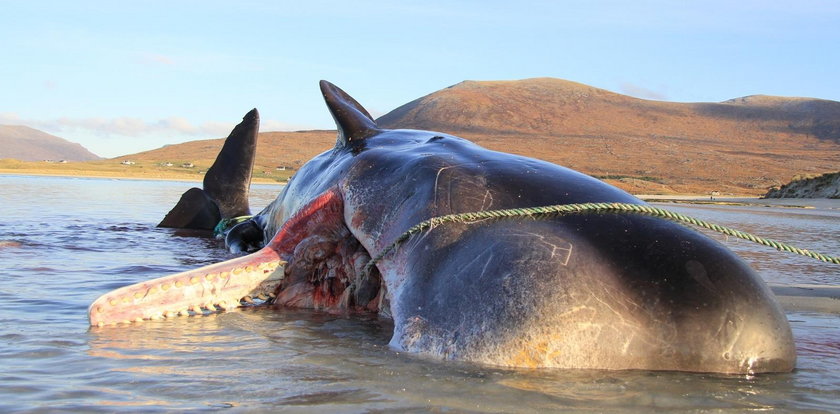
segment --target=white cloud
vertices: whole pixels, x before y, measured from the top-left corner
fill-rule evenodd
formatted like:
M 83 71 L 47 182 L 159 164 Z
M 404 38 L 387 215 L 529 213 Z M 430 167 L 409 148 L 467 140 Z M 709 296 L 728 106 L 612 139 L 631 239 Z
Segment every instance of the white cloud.
M 218 122 L 212 121 L 196 123 L 182 117 L 169 117 L 151 121 L 133 117 L 103 118 L 99 117 L 85 118 L 31 119 L 23 118 L 15 112 L 0 112 L 0 124 L 28 126 L 78 143 L 100 156 L 111 157 L 134 153 L 192 140 L 222 138 L 228 136 L 236 122 Z M 274 120 L 261 120 L 260 131 L 287 131 L 313 129 L 311 127 L 286 123 Z
M 663 93 L 650 89 L 639 86 L 628 82 L 623 82 L 619 87 L 620 92 L 627 95 L 635 97 L 644 99 L 657 100 L 667 100 L 667 96 Z
M 17 125 L 21 124 L 21 120 L 19 116 L 14 113 L 4 112 L 0 112 L 0 124 L 13 125 Z
M 42 120 L 34 119 L 24 119 L 14 113 L 0 113 L 0 124 L 7 124 L 24 125 L 54 133 L 82 133 L 105 137 L 116 136 L 138 138 L 148 136 L 186 136 L 198 139 L 205 139 L 223 137 L 227 136 L 236 124 L 232 122 L 219 122 L 211 121 L 200 123 L 194 123 L 183 117 L 171 117 L 150 121 L 133 117 L 103 118 L 99 117 L 87 118 L 63 118 Z M 260 131 L 287 131 L 307 129 L 307 127 L 274 120 L 261 120 Z

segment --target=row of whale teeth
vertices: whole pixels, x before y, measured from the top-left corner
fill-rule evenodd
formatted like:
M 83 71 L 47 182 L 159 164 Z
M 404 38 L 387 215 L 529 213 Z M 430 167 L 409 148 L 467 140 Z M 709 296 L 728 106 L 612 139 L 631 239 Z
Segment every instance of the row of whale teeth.
M 129 324 L 133 322 L 141 322 L 145 320 L 157 320 L 182 316 L 200 316 L 223 312 L 232 309 L 239 307 L 257 306 L 270 303 L 276 296 L 273 292 L 269 294 L 261 294 L 253 297 L 247 296 L 240 299 L 238 303 L 234 302 L 221 302 L 213 304 L 195 305 L 179 311 L 175 311 L 159 312 L 147 318 L 137 318 L 133 320 L 126 320 L 119 323 Z M 99 323 L 98 326 L 104 326 L 104 323 Z
M 106 306 L 114 307 L 135 304 L 140 300 L 148 296 L 174 289 L 185 289 L 191 286 L 202 284 L 215 289 L 212 284 L 222 282 L 227 283 L 228 278 L 245 274 L 255 274 L 259 276 L 270 275 L 264 280 L 279 283 L 283 278 L 283 261 L 276 260 L 262 263 L 256 266 L 251 265 L 234 268 L 230 272 L 208 273 L 202 276 L 188 274 L 185 278 L 182 274 L 161 278 L 159 283 L 153 283 L 144 291 L 137 291 L 132 294 L 112 297 L 104 304 L 99 305 L 91 311 L 100 313 L 107 312 Z M 249 295 L 236 299 L 221 299 L 217 297 L 215 301 L 181 305 L 179 309 L 159 311 L 150 315 L 110 323 L 113 324 L 129 324 L 146 320 L 158 320 L 180 316 L 202 316 L 227 311 L 238 307 L 257 306 L 271 303 L 276 296 L 273 292 L 274 285 L 267 284 L 258 293 L 252 290 Z M 101 327 L 107 324 L 103 322 L 98 322 L 97 326 Z M 276 270 L 278 275 L 272 277 Z

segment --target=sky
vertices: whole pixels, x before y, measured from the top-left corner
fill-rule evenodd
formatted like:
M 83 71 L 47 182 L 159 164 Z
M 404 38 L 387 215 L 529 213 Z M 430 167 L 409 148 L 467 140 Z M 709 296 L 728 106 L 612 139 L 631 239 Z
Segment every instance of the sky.
M 671 0 L 597 1 L 466 0 L 378 1 L 374 0 L 216 1 L 83 1 L 0 0 L 0 124 L 29 126 L 78 143 L 104 158 L 130 154 L 184 141 L 223 137 L 254 106 L 261 112 L 261 131 L 331 129 L 335 127 L 319 93 L 318 80 L 327 79 L 351 94 L 376 117 L 403 104 L 465 80 L 509 80 L 542 77 L 565 79 L 636 97 L 677 102 L 716 102 L 754 94 L 810 97 L 840 101 L 840 2 L 833 0 L 749 0 L 675 1 Z

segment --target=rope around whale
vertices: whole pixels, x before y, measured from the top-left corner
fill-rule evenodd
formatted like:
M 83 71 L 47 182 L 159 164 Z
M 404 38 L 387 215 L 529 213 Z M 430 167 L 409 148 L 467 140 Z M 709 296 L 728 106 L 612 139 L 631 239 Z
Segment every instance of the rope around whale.
M 252 215 L 245 215 L 247 216 L 242 216 L 227 218 L 223 218 L 215 227 L 213 231 L 215 237 L 219 237 L 225 234 L 225 231 L 235 225 L 245 221 L 253 217 Z
M 555 205 L 539 207 L 520 208 L 463 213 L 434 217 L 419 223 L 410 228 L 402 234 L 391 244 L 382 250 L 365 265 L 362 275 L 368 275 L 373 266 L 385 256 L 394 250 L 413 235 L 446 223 L 464 223 L 487 219 L 513 218 L 524 217 L 540 217 L 552 215 L 563 215 L 606 212 L 636 214 L 660 217 L 675 221 L 686 223 L 727 235 L 747 240 L 782 251 L 794 253 L 830 263 L 840 264 L 840 257 L 834 257 L 794 246 L 701 220 L 688 216 L 652 206 L 626 203 L 582 203 L 578 204 Z

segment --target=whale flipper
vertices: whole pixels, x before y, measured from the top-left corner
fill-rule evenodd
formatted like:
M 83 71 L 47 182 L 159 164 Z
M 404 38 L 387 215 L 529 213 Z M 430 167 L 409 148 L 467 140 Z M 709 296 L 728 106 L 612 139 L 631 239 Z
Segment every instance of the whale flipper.
M 259 115 L 257 110 L 253 109 L 244 116 L 242 122 L 235 127 L 227 138 L 214 163 L 204 176 L 203 189 L 192 188 L 183 194 L 180 200 L 158 225 L 160 227 L 213 230 L 221 219 L 249 215 L 250 211 L 248 198 L 252 172 L 255 159 L 257 136 L 259 128 Z
M 218 206 L 214 200 L 203 190 L 198 188 L 193 187 L 185 192 L 177 203 L 157 226 L 160 227 L 193 229 L 200 230 L 213 230 L 221 219 Z
M 253 109 L 244 116 L 243 121 L 234 128 L 226 140 L 214 163 L 205 175 L 203 183 L 204 190 L 218 205 L 222 218 L 250 215 L 248 198 L 252 172 L 254 164 L 259 126 L 259 115 L 257 109 Z

